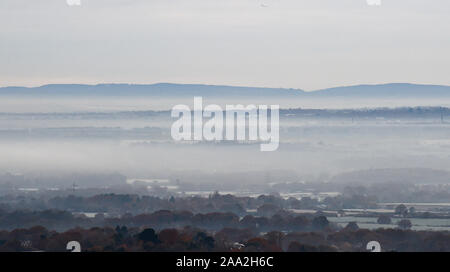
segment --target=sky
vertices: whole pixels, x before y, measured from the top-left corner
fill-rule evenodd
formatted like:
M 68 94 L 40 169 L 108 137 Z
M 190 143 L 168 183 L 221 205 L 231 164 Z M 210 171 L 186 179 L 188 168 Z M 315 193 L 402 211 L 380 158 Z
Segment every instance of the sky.
M 217 84 L 247 86 L 296 88 L 311 90 L 345 85 L 401 82 L 450 85 L 450 0 L 381 0 L 381 5 L 369 6 L 365 0 L 81 0 L 81 5 L 68 5 L 66 0 L 0 0 L 0 86 L 36 86 L 53 83 L 127 83 L 148 84 L 160 82 Z

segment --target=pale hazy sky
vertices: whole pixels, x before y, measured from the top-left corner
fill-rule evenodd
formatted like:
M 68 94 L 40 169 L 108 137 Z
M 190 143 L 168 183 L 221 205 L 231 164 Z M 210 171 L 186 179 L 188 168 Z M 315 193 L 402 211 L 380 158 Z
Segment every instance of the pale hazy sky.
M 107 82 L 140 83 L 173 82 L 300 88 L 308 90 L 344 85 L 365 83 L 407 82 L 450 85 L 450 0 L 382 0 L 382 6 L 368 6 L 365 0 L 81 0 L 82 6 L 68 6 L 65 0 L 0 0 L 0 86 L 17 85 L 33 86 L 51 83 L 103 83 Z

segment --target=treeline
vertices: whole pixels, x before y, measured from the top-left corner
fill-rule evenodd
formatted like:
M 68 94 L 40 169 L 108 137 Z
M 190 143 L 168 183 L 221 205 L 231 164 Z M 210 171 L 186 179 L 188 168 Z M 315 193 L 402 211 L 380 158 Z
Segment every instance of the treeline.
M 294 116 L 290 118 L 300 117 L 315 118 L 350 118 L 354 117 L 363 118 L 374 118 L 378 117 L 391 118 L 434 118 L 439 120 L 442 116 L 447 118 L 450 114 L 450 108 L 446 107 L 399 107 L 397 108 L 386 108 L 364 109 L 338 109 L 334 110 L 326 109 L 291 109 L 281 110 L 281 116 L 289 115 L 289 114 Z
M 354 231 L 346 229 L 335 232 L 324 231 L 316 232 L 292 232 L 286 233 L 274 231 L 259 235 L 255 233 L 250 229 L 241 229 L 225 228 L 217 232 L 208 232 L 194 227 L 177 228 L 169 228 L 156 231 L 152 228 L 137 228 L 122 226 L 84 229 L 77 228 L 60 233 L 38 226 L 27 229 L 18 229 L 11 231 L 0 231 L 0 251 L 16 252 L 21 251 L 66 251 L 68 241 L 76 241 L 80 243 L 82 251 L 92 252 L 113 251 L 126 251 L 130 252 L 149 251 L 159 252 L 170 251 L 182 252 L 187 251 L 214 251 L 269 252 L 285 251 L 296 252 L 359 252 L 366 251 L 366 246 L 369 241 L 378 241 L 381 245 L 382 251 L 395 251 L 446 252 L 450 251 L 450 232 L 436 232 L 401 230 L 397 229 L 359 230 Z
M 304 215 L 297 215 L 281 210 L 277 213 L 269 217 L 248 215 L 241 217 L 233 213 L 227 212 L 199 213 L 195 214 L 189 211 L 176 211 L 162 210 L 151 213 L 137 214 L 139 215 L 126 214 L 116 217 L 106 217 L 102 214 L 98 214 L 92 218 L 81 215 L 73 215 L 71 212 L 55 210 L 35 211 L 20 211 L 6 212 L 0 210 L 0 229 L 11 230 L 19 228 L 28 228 L 38 225 L 43 226 L 49 229 L 61 231 L 76 227 L 90 228 L 91 227 L 112 227 L 118 225 L 125 225 L 131 227 L 141 227 L 150 226 L 158 230 L 166 228 L 182 228 L 187 226 L 196 227 L 211 231 L 217 231 L 223 228 L 231 228 L 250 229 L 256 233 L 275 230 L 280 231 L 313 231 L 329 229 L 336 229 L 337 227 L 330 224 L 325 216 L 312 214 Z
M 321 209 L 336 210 L 346 208 L 375 208 L 377 200 L 376 197 L 364 195 L 349 195 L 333 197 L 328 197 L 321 201 L 308 197 L 304 197 L 300 199 L 294 198 L 285 199 L 277 195 L 261 195 L 257 197 L 239 197 L 228 194 L 222 195 L 218 193 L 214 193 L 207 197 L 168 197 L 142 196 L 131 194 L 102 194 L 89 197 L 84 197 L 71 195 L 67 196 L 59 196 L 51 198 L 31 198 L 4 196 L 0 198 L 0 208 L 7 210 L 39 210 L 56 209 L 77 212 L 100 212 L 118 215 L 126 213 L 132 213 L 134 214 L 154 212 L 160 210 L 188 210 L 194 213 L 231 212 L 241 216 L 248 214 L 248 210 L 256 210 L 259 215 L 266 216 L 270 216 L 283 209 Z

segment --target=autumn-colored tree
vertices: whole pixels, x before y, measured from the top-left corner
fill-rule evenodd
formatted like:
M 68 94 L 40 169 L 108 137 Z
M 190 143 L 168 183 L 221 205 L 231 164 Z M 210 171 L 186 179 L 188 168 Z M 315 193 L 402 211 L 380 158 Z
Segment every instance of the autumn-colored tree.
M 146 228 L 148 229 L 144 229 L 141 233 L 138 234 L 138 239 L 145 242 L 151 242 L 155 244 L 160 242 L 156 234 L 154 229 L 150 228 Z
M 282 251 L 282 249 L 274 244 L 270 244 L 267 240 L 259 237 L 258 237 L 250 239 L 246 242 L 246 246 L 243 251 L 252 252 L 278 252 Z
M 175 229 L 165 229 L 161 231 L 160 231 L 158 235 L 159 240 L 163 243 L 168 245 L 172 245 L 179 241 L 179 234 L 177 230 Z
M 302 244 L 298 242 L 294 241 L 295 242 L 290 243 L 288 247 L 288 252 L 317 252 L 319 251 L 317 247 L 309 245 Z

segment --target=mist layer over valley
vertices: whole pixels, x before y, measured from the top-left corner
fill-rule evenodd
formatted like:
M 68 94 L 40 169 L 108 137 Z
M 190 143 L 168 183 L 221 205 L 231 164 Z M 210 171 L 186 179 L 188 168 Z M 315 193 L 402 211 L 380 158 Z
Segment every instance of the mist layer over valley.
M 154 178 L 190 183 L 200 184 L 209 190 L 238 191 L 242 190 L 262 192 L 274 190 L 268 184 L 291 182 L 328 182 L 337 174 L 370 169 L 422 169 L 447 170 L 450 163 L 450 110 L 446 107 L 450 99 L 439 99 L 431 92 L 427 100 L 421 92 L 412 92 L 410 96 L 402 96 L 403 90 L 392 95 L 387 91 L 375 98 L 370 90 L 357 93 L 343 90 L 341 97 L 331 90 L 324 91 L 325 95 L 306 95 L 300 91 L 290 98 L 292 90 L 280 93 L 275 90 L 263 90 L 261 95 L 252 99 L 245 91 L 241 97 L 234 93 L 213 95 L 205 91 L 197 93 L 188 92 L 168 92 L 162 97 L 143 92 L 137 98 L 132 92 L 125 95 L 114 88 L 112 97 L 98 92 L 69 97 L 63 96 L 64 90 L 61 86 L 48 93 L 22 93 L 18 90 L 12 95 L 3 89 L 2 108 L 0 115 L 0 172 L 24 176 L 31 184 L 23 187 L 71 187 L 73 182 L 82 183 L 84 187 L 110 186 L 107 180 L 67 180 L 63 177 L 80 174 L 116 174 L 122 176 L 120 183 L 133 178 L 149 179 Z M 258 144 L 247 142 L 174 142 L 170 134 L 170 128 L 175 119 L 171 118 L 169 109 L 178 103 L 192 104 L 193 95 L 205 95 L 204 104 L 222 104 L 230 102 L 244 104 L 280 104 L 280 148 L 274 152 L 260 152 Z M 251 89 L 248 94 L 252 94 L 258 89 Z M 379 89 L 391 88 L 382 85 Z

